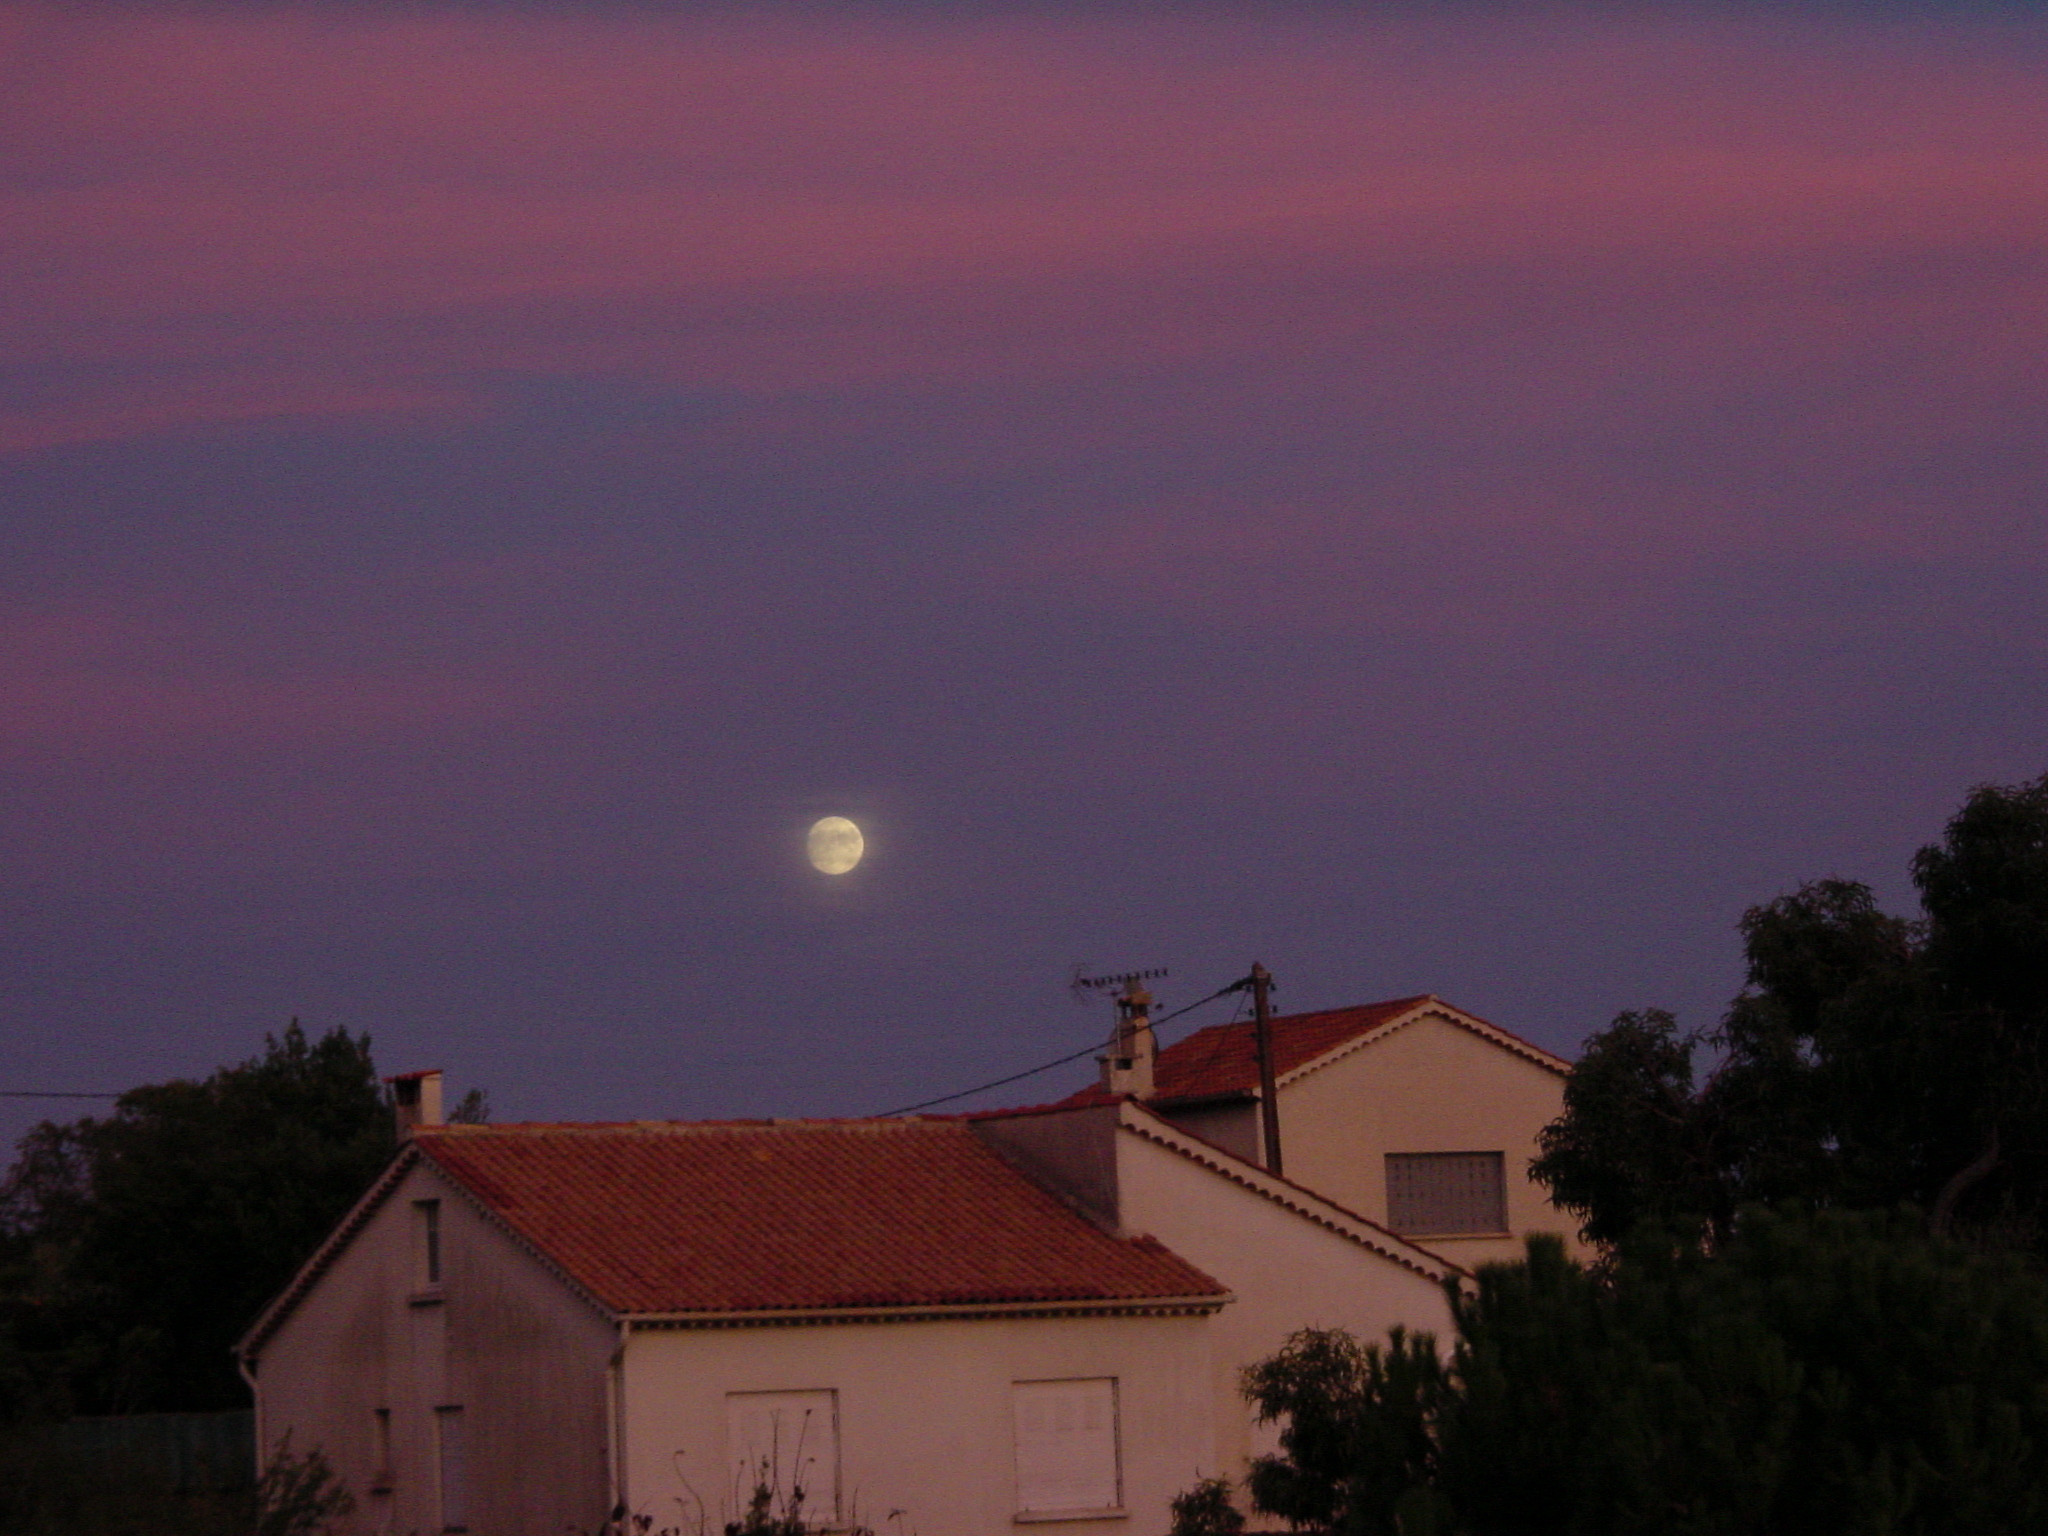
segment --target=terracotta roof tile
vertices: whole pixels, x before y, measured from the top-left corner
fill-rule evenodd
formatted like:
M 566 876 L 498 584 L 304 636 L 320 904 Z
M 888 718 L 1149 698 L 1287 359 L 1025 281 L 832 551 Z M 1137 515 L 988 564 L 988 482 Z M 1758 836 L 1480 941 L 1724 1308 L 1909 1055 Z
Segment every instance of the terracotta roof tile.
M 1018 1172 L 958 1121 L 878 1120 L 833 1122 L 444 1127 L 417 1133 L 422 1153 L 609 1309 L 621 1313 L 744 1311 L 1221 1297 L 1225 1288 L 1151 1240 L 1122 1240 L 1096 1227 Z
M 1258 1082 L 1254 1024 L 1248 1020 L 1203 1028 L 1159 1052 L 1155 1065 L 1154 1104 L 1256 1092 Z M 1423 995 L 1340 1009 L 1274 1017 L 1270 1022 L 1275 1040 L 1275 1075 L 1283 1075 L 1407 1013 L 1430 997 Z M 1109 1100 L 1110 1096 L 1097 1087 L 1082 1090 L 1062 1102 L 1068 1105 Z

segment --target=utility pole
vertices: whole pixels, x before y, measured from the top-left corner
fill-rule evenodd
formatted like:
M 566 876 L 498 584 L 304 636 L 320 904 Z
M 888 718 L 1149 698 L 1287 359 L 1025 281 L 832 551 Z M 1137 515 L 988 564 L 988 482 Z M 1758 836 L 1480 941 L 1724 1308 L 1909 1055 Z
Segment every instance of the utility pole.
M 1263 965 L 1255 962 L 1248 979 L 1253 995 L 1255 1014 L 1255 1036 L 1260 1086 L 1265 1168 L 1277 1176 L 1283 1175 L 1276 1079 L 1269 999 L 1271 977 Z

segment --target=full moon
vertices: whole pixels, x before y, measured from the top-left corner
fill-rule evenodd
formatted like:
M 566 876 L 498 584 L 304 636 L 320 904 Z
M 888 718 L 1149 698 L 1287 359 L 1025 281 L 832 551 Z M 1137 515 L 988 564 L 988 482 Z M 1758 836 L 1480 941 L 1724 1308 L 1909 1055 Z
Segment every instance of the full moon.
M 839 816 L 827 816 L 819 820 L 810 828 L 807 839 L 807 852 L 810 863 L 821 872 L 833 875 L 843 874 L 853 869 L 864 855 L 864 839 L 858 826 L 850 820 Z

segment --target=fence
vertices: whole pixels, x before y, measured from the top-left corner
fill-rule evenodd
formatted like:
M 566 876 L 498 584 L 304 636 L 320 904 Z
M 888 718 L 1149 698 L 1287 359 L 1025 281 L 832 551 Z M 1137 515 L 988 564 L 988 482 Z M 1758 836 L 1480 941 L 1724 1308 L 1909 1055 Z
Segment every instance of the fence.
M 51 1452 L 82 1462 L 121 1469 L 177 1493 L 235 1492 L 254 1486 L 257 1458 L 253 1412 L 244 1410 L 213 1413 L 172 1413 L 80 1418 L 41 1427 L 37 1435 Z

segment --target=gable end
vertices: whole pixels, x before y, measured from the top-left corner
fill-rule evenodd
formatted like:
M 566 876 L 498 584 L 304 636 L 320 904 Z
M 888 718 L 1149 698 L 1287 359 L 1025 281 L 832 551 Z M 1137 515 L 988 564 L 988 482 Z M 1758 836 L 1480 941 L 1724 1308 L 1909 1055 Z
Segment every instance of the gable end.
M 1281 1075 L 1276 1080 L 1276 1089 L 1326 1068 L 1389 1037 L 1416 1022 L 1432 1016 L 1460 1028 L 1505 1051 L 1562 1078 L 1570 1072 L 1571 1064 L 1503 1029 L 1431 996 L 1418 1003 L 1412 1010 L 1382 1024 Z
M 1438 1282 L 1471 1278 L 1463 1267 L 1287 1179 L 1269 1173 L 1200 1138 L 1184 1132 L 1150 1110 L 1138 1106 L 1136 1114 L 1127 1114 L 1119 1128 L 1202 1166 L 1296 1214 L 1427 1279 Z

